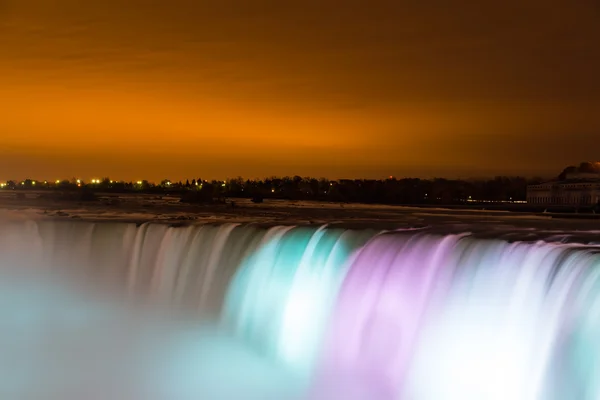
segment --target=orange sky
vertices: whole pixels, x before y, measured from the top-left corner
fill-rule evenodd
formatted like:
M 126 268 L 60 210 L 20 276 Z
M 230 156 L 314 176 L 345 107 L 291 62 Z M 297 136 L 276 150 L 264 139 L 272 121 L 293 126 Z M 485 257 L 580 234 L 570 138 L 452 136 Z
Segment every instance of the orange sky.
M 156 1 L 0 0 L 0 180 L 25 178 L 48 179 L 109 176 L 119 179 L 262 177 L 270 175 L 304 175 L 332 177 L 437 176 L 478 176 L 492 174 L 551 174 L 580 161 L 598 159 L 600 92 L 600 8 L 595 0 L 573 2 L 509 1 L 485 10 L 478 2 L 465 0 L 422 4 L 398 1 L 216 1 L 188 0 Z

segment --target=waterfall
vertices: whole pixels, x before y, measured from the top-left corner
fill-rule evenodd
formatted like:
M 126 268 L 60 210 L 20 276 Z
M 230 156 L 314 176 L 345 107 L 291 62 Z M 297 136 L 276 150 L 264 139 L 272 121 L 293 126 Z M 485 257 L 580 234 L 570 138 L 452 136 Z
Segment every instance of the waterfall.
M 580 243 L 548 242 L 511 242 L 490 238 L 476 238 L 467 233 L 445 235 L 424 230 L 389 232 L 321 227 L 264 227 L 234 224 L 173 227 L 157 224 L 94 223 L 20 219 L 0 223 L 0 363 L 0 393 L 22 394 L 24 390 L 44 390 L 47 398 L 121 398 L 127 392 L 134 398 L 179 399 L 197 398 L 332 399 L 430 400 L 447 399 L 588 400 L 600 398 L 600 345 L 600 248 Z M 167 329 L 152 316 L 155 309 L 182 316 L 177 329 Z M 110 381 L 99 383 L 92 378 L 104 373 L 113 377 Z M 147 313 L 133 319 L 130 308 Z M 89 393 L 91 386 L 103 393 Z
M 378 397 L 388 398 L 399 389 L 395 380 L 401 381 L 411 359 L 413 349 L 430 302 L 443 294 L 453 271 L 447 263 L 456 244 L 462 236 L 433 237 L 417 233 L 410 235 L 385 234 L 374 238 L 359 252 L 353 261 L 338 299 L 338 305 L 332 318 L 328 342 L 324 349 L 325 359 L 324 372 L 329 379 L 345 379 L 338 384 L 355 387 L 360 381 L 374 390 Z
M 112 290 L 113 295 L 125 298 L 144 299 L 174 307 L 184 307 L 216 318 L 220 312 L 229 281 L 243 259 L 257 248 L 263 230 L 251 227 L 236 229 L 237 225 L 173 227 L 156 224 L 134 225 L 136 224 L 28 221 L 24 224 L 18 223 L 3 224 L 0 228 L 0 253 L 5 261 L 4 265 L 16 269 L 56 274 L 71 281 Z
M 316 230 L 307 228 L 275 227 L 267 233 L 259 251 L 252 255 L 242 266 L 230 287 L 225 317 L 232 321 L 238 334 L 300 373 L 309 374 L 321 345 L 321 339 L 329 319 L 330 310 L 336 299 L 336 295 L 346 272 L 345 263 L 352 253 L 368 239 L 364 233 L 321 228 Z

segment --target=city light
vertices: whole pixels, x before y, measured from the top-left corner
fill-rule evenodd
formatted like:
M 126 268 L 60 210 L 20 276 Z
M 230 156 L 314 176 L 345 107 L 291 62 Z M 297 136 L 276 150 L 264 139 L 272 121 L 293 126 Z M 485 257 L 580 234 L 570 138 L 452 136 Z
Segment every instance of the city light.
M 192 191 L 201 190 L 204 182 L 218 187 L 219 191 L 227 195 L 236 195 L 231 191 L 248 193 L 249 185 L 258 185 L 258 190 L 264 193 L 280 194 L 287 191 L 277 180 L 262 180 L 242 182 L 237 187 L 237 180 L 188 180 L 185 185 L 179 181 L 173 181 L 165 179 L 156 184 L 147 180 L 139 180 L 129 181 L 92 178 L 88 180 L 74 178 L 70 180 L 57 179 L 53 181 L 27 179 L 20 181 L 4 181 L 0 188 L 11 189 L 27 189 L 40 190 L 48 188 L 65 189 L 72 187 L 86 187 L 100 189 L 103 184 L 110 182 L 111 186 L 106 186 L 112 190 L 126 191 L 132 189 L 139 191 L 144 191 L 148 189 L 162 187 L 170 192 L 174 190 L 190 190 L 190 181 Z M 436 193 L 430 182 L 424 181 L 422 185 L 423 192 L 419 196 L 419 202 L 442 204 L 446 202 L 477 206 L 487 204 L 496 204 L 500 206 L 504 204 L 528 204 L 527 200 L 514 196 L 502 195 L 498 197 L 493 193 L 487 193 L 485 188 L 476 186 L 471 188 L 475 191 L 460 197 L 449 198 Z M 338 187 L 342 190 L 346 189 L 360 191 L 369 190 L 365 184 L 372 181 L 348 180 L 319 182 L 319 190 L 311 194 L 327 195 L 332 192 L 333 186 Z M 306 187 L 308 180 L 296 183 L 298 192 L 310 196 L 311 192 Z M 230 186 L 227 182 L 236 182 L 235 188 Z M 401 181 L 397 181 L 399 186 L 406 185 Z M 375 180 L 371 182 L 385 182 Z M 594 199 L 594 206 L 598 200 Z

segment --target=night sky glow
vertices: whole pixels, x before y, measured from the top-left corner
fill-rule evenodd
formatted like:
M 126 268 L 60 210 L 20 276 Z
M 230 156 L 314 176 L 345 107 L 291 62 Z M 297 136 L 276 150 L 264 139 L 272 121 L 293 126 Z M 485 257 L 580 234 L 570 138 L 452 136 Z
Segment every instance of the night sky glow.
M 391 0 L 333 2 L 325 0 L 291 1 L 231 1 L 191 0 L 156 1 L 0 0 L 0 180 L 32 178 L 49 180 L 109 176 L 119 180 L 204 178 L 209 179 L 294 175 L 336 178 L 379 178 L 391 175 L 465 177 L 498 174 L 551 175 L 562 167 L 599 157 L 590 142 L 600 131 L 597 111 L 600 107 L 600 9 L 596 0 L 523 1 L 511 0 L 489 4 L 470 0 L 415 2 Z

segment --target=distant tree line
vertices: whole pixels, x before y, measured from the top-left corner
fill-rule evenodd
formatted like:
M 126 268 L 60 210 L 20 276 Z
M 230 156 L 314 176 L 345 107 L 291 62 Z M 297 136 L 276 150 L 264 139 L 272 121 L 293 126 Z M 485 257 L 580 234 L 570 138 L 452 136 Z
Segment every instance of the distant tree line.
M 406 205 L 441 204 L 461 204 L 469 202 L 505 202 L 526 200 L 527 185 L 541 183 L 542 178 L 532 178 L 499 176 L 491 179 L 465 180 L 437 178 L 431 179 L 405 178 L 401 179 L 391 178 L 382 180 L 354 179 L 332 180 L 296 176 L 292 177 L 274 177 L 256 180 L 237 178 L 221 181 L 213 180 L 209 181 L 198 178 L 176 182 L 166 179 L 157 184 L 145 180 L 134 182 L 114 181 L 109 178 L 94 180 L 87 182 L 75 179 L 51 182 L 28 179 L 23 181 L 10 181 L 5 183 L 3 188 L 10 190 L 42 190 L 123 193 L 173 194 L 182 196 L 182 201 L 198 202 L 209 201 L 216 199 L 235 198 L 305 200 L 376 204 L 402 204 Z
M 578 166 L 569 166 L 565 168 L 557 178 L 559 180 L 565 180 L 569 174 L 575 174 L 579 173 L 590 174 L 600 174 L 600 162 L 583 162 Z

